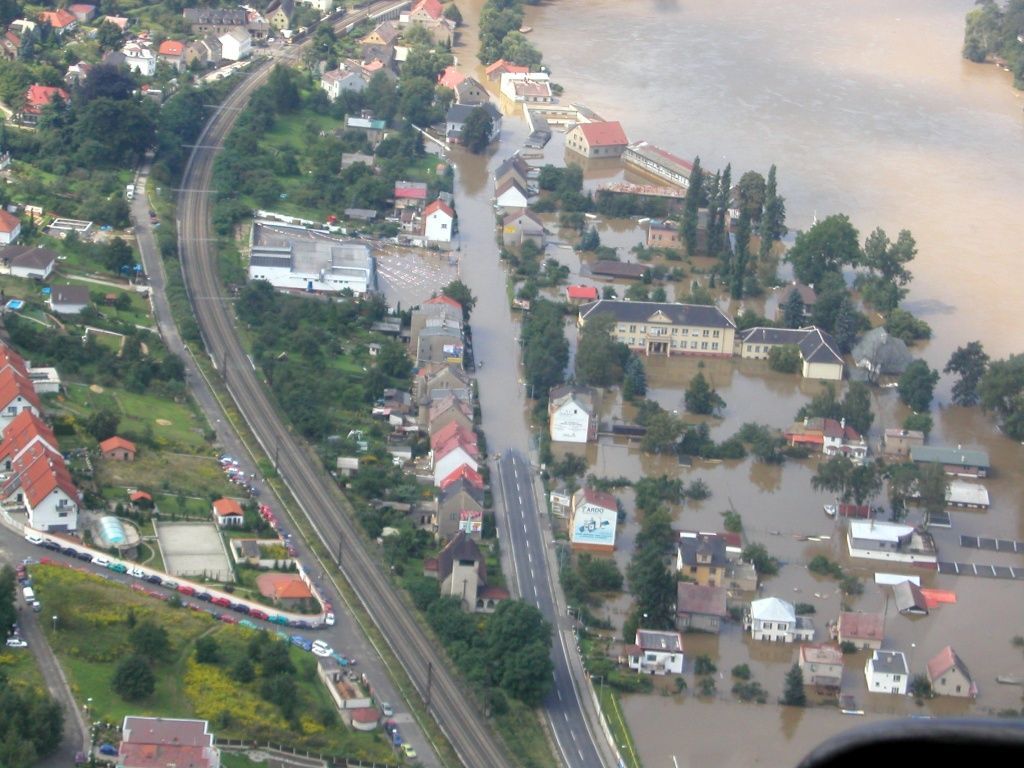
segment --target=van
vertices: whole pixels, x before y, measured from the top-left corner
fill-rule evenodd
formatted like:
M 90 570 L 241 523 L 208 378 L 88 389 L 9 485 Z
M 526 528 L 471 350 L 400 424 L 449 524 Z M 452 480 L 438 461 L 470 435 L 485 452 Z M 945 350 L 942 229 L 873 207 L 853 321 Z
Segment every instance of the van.
M 127 184 L 126 187 L 126 198 L 131 201 L 134 197 L 135 189 L 135 184 Z
M 30 604 L 35 601 L 35 596 L 34 591 L 31 587 L 27 586 L 23 588 L 23 595 L 25 602 Z

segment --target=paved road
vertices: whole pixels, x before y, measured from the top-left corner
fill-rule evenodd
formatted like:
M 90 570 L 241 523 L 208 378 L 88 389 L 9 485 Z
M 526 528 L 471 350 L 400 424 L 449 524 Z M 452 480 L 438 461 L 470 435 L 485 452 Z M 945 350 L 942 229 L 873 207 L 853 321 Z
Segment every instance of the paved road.
M 422 631 L 385 573 L 365 549 L 350 506 L 309 446 L 291 433 L 243 351 L 229 308 L 223 298 L 217 272 L 215 249 L 211 248 L 209 191 L 215 154 L 254 90 L 265 81 L 271 69 L 259 64 L 214 113 L 197 142 L 182 179 L 178 208 L 179 244 L 186 285 L 209 355 L 218 364 L 233 399 L 268 455 L 277 457 L 279 472 L 327 549 L 338 557 L 340 569 L 381 631 L 465 765 L 500 768 L 509 765 L 505 748 L 493 734 L 490 725 L 447 669 L 446 660 Z M 346 23 L 352 22 L 359 14 L 346 16 Z M 383 2 L 367 10 L 388 7 Z M 302 47 L 292 49 L 297 56 Z
M 544 703 L 561 757 L 566 765 L 585 767 L 603 765 L 603 756 L 598 747 L 605 744 L 602 734 L 594 732 L 584 713 L 585 697 L 590 695 L 588 689 L 579 689 L 576 679 L 584 674 L 576 653 L 576 667 L 572 667 L 575 641 L 569 624 L 553 600 L 553 585 L 549 582 L 556 565 L 549 561 L 550 553 L 545 536 L 550 540 L 550 531 L 545 530 L 537 503 L 534 473 L 528 459 L 519 452 L 510 450 L 499 456 L 497 463 L 501 501 L 505 511 L 508 539 L 513 560 L 513 575 L 523 600 L 536 606 L 556 630 L 551 656 L 554 664 L 554 689 Z

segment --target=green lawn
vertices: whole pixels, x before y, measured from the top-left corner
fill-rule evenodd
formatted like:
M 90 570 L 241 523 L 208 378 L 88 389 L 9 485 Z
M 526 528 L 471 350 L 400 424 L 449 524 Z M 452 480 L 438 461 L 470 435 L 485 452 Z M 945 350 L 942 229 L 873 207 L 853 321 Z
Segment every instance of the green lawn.
M 30 648 L 12 648 L 0 647 L 0 671 L 13 685 L 39 690 L 46 690 L 45 682 L 35 660 Z
M 211 506 L 210 501 L 202 497 L 190 497 L 186 496 L 180 497 L 169 494 L 154 494 L 154 501 L 160 512 L 161 517 L 209 518 L 211 514 Z M 235 495 L 239 489 L 231 484 L 231 488 L 227 491 L 228 495 Z

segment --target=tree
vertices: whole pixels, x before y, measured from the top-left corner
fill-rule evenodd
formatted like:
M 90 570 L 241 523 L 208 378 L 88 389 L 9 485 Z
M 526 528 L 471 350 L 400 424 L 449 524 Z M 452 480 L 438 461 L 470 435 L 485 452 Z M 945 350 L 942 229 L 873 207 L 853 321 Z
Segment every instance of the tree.
M 735 239 L 735 251 L 731 267 L 730 284 L 730 294 L 732 298 L 742 298 L 747 274 L 747 269 L 749 258 L 749 245 L 751 224 L 749 216 L 745 210 L 740 212 Z
M 215 638 L 211 636 L 201 636 L 196 641 L 196 662 L 204 664 L 217 664 L 220 660 L 220 648 Z
M 984 410 L 995 413 L 1005 434 L 1014 439 L 1024 441 L 1024 355 L 1018 354 L 1002 360 L 992 362 L 982 377 L 978 390 L 981 405 Z
M 269 96 L 272 108 L 279 114 L 288 114 L 298 109 L 301 103 L 301 99 L 296 79 L 291 70 L 277 63 L 272 71 L 265 87 Z
M 707 183 L 708 209 L 706 235 L 706 248 L 708 255 L 715 257 L 720 252 L 725 234 L 725 218 L 728 209 L 723 209 L 720 204 L 720 190 L 722 182 L 722 176 L 721 172 L 717 172 Z M 725 172 L 730 173 L 728 165 Z
M 769 352 L 769 367 L 773 370 L 782 373 L 795 373 L 801 371 L 802 359 L 799 348 L 795 345 L 773 345 Z
M 617 320 L 610 314 L 602 314 L 588 319 L 580 334 L 575 362 L 576 378 L 582 384 L 598 387 L 610 386 L 623 381 L 624 368 L 630 357 L 629 349 L 611 335 Z
M 255 669 L 252 663 L 248 657 L 242 656 L 236 661 L 231 670 L 231 674 L 234 679 L 239 682 L 245 684 L 251 683 L 255 678 Z
M 702 372 L 698 372 L 687 387 L 684 398 L 686 409 L 692 413 L 702 415 L 710 415 L 724 408 L 726 403 L 717 392 L 708 383 Z
M 636 600 L 633 612 L 638 624 L 641 619 L 645 628 L 666 629 L 674 626 L 674 614 L 673 605 L 676 598 L 676 580 L 665 565 L 659 546 L 647 546 L 638 549 L 627 570 L 627 574 L 632 592 Z
M 649 453 L 673 453 L 686 427 L 679 418 L 661 408 L 647 417 L 644 424 L 646 431 L 641 443 L 643 451 Z
M 862 505 L 878 494 L 882 487 L 882 475 L 878 464 L 872 463 L 865 463 L 854 467 L 849 475 L 847 493 L 856 505 Z
M 770 555 L 764 545 L 759 543 L 753 543 L 746 546 L 741 553 L 744 560 L 754 565 L 757 574 L 763 576 L 768 576 L 777 574 L 779 569 L 779 563 L 778 559 Z
M 684 203 L 684 208 L 681 225 L 681 234 L 688 256 L 696 255 L 697 249 L 697 233 L 698 213 L 702 200 L 702 188 L 703 176 L 699 156 L 694 159 Z
M 601 240 L 598 232 L 592 224 L 583 234 L 578 247 L 580 251 L 592 252 L 597 250 L 601 244 Z
M 523 349 L 523 364 L 526 380 L 531 396 L 540 395 L 544 397 L 550 388 L 564 380 L 564 375 L 569 356 L 568 342 L 564 334 L 562 307 L 544 299 L 540 299 L 534 302 L 523 324 L 521 337 Z
M 443 14 L 445 18 L 453 22 L 458 26 L 463 23 L 463 18 L 461 13 L 457 6 L 453 3 L 446 6 Z
M 901 230 L 896 243 L 892 243 L 882 228 L 877 228 L 866 238 L 859 265 L 867 269 L 867 274 L 863 274 L 858 277 L 858 284 L 862 289 L 865 300 L 881 312 L 887 314 L 895 309 L 907 293 L 906 285 L 911 281 L 912 275 L 906 265 L 913 260 L 917 252 L 915 240 L 908 230 Z
M 919 359 L 912 362 L 900 377 L 898 381 L 898 389 L 900 400 L 917 412 L 928 412 L 932 400 L 934 389 L 939 377 L 938 372 L 930 368 L 925 361 Z
M 763 262 L 769 254 L 772 244 L 783 237 L 787 232 L 785 225 L 785 205 L 784 198 L 777 194 L 776 167 L 773 163 L 769 171 L 766 184 L 764 205 L 760 220 L 759 235 L 761 240 L 759 257 Z
M 794 288 L 790 292 L 782 306 L 783 312 L 783 323 L 788 328 L 800 328 L 805 324 L 806 307 L 800 293 Z
M 104 20 L 98 27 L 96 35 L 96 39 L 100 46 L 101 50 L 114 50 L 120 47 L 123 36 L 122 30 L 116 25 L 108 21 Z
M 549 656 L 553 630 L 536 607 L 520 601 L 509 600 L 501 603 L 489 619 L 480 641 L 492 680 L 508 694 L 531 705 L 539 703 L 547 693 L 553 683 L 553 666 Z
M 15 604 L 15 570 L 8 565 L 4 565 L 0 570 L 0 627 L 9 628 L 17 621 L 17 608 Z
M 849 501 L 846 494 L 853 468 L 852 460 L 844 456 L 835 456 L 818 466 L 817 470 L 811 481 L 813 489 L 820 491 L 824 490 L 836 494 L 842 494 L 845 501 Z
M 475 108 L 466 119 L 462 133 L 462 142 L 468 151 L 474 154 L 482 154 L 490 144 L 493 130 L 493 121 L 491 116 L 485 108 L 481 106 Z
M 874 418 L 871 408 L 870 390 L 867 385 L 862 382 L 852 382 L 840 406 L 841 413 L 847 424 L 856 430 L 862 435 L 866 436 L 870 429 Z
M 908 692 L 920 703 L 924 698 L 933 698 L 933 690 L 929 678 L 922 672 L 911 677 L 908 686 Z
M 926 524 L 934 514 L 940 513 L 945 510 L 949 481 L 941 465 L 935 464 L 928 464 L 919 469 L 917 488 L 919 495 L 920 502 L 926 514 Z
M 929 413 L 910 413 L 903 421 L 902 428 L 908 430 L 920 431 L 926 436 L 930 433 L 934 425 L 934 421 Z
M 460 280 L 454 280 L 442 288 L 441 294 L 460 303 L 462 307 L 463 318 L 464 322 L 469 322 L 472 311 L 476 304 L 476 299 L 467 285 Z
M 798 664 L 794 664 L 786 675 L 784 692 L 780 703 L 787 706 L 793 706 L 802 707 L 806 705 L 806 693 L 804 689 L 804 681 L 802 671 Z
M 136 625 L 129 635 L 129 640 L 138 655 L 154 659 L 165 659 L 168 655 L 171 647 L 168 633 L 166 629 L 150 620 L 146 620 Z
M 750 221 L 759 221 L 766 201 L 766 180 L 759 172 L 751 170 L 742 175 L 737 185 L 738 205 L 741 215 L 745 212 Z
M 118 415 L 112 411 L 106 409 L 102 409 L 88 416 L 85 420 L 84 425 L 87 432 L 98 441 L 102 442 L 110 437 L 114 436 L 117 432 L 119 421 Z
M 917 465 L 912 462 L 904 462 L 899 464 L 890 465 L 885 472 L 885 476 L 888 482 L 888 493 L 893 512 L 894 518 L 898 520 L 904 516 L 906 508 L 906 503 L 913 493 L 919 480 L 919 473 Z
M 155 689 L 155 676 L 145 657 L 137 653 L 124 658 L 117 666 L 111 684 L 114 691 L 127 701 L 138 701 L 148 698 Z
M 638 356 L 631 354 L 628 359 L 624 368 L 623 389 L 623 397 L 629 399 L 646 396 L 647 391 L 647 381 L 645 368 L 643 362 Z
M 814 224 L 808 231 L 799 233 L 793 246 L 785 258 L 793 264 L 795 277 L 807 285 L 817 285 L 827 273 L 841 273 L 843 266 L 855 266 L 859 261 L 861 252 L 858 240 L 858 233 L 845 214 L 834 214 Z
M 984 351 L 980 341 L 972 341 L 953 352 L 942 373 L 955 373 L 960 377 L 953 386 L 952 397 L 954 403 L 961 406 L 974 406 L 980 399 L 978 388 L 987 368 L 989 357 Z

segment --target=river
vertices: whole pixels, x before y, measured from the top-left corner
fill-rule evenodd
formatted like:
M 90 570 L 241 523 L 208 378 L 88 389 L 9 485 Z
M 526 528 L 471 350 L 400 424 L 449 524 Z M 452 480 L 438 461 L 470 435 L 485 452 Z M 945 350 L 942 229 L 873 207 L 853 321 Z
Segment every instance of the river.
M 621 120 L 630 140 L 647 139 L 687 158 L 699 153 L 705 168 L 733 164 L 733 176 L 776 163 L 791 229 L 807 228 L 816 216 L 847 212 L 863 236 L 879 225 L 894 239 L 901 227 L 912 230 L 919 247 L 907 308 L 933 325 L 935 339 L 914 351 L 940 370 L 955 347 L 978 338 L 994 358 L 1023 351 L 1014 323 L 1024 306 L 1024 290 L 1014 274 L 1024 236 L 1020 182 L 1024 177 L 1024 116 L 1007 74 L 960 58 L 964 16 L 972 0 L 764 0 L 758 4 L 733 0 L 560 0 L 528 9 L 533 41 L 565 90 L 563 101 L 584 104 L 609 119 Z M 660 695 L 626 697 L 622 706 L 645 766 L 713 762 L 724 765 L 793 765 L 818 742 L 861 721 L 821 707 L 803 712 L 731 702 L 729 668 L 746 661 L 774 702 L 796 649 L 755 646 L 732 625 L 720 638 L 687 635 L 687 654 L 709 653 L 725 673 L 714 700 Z M 591 470 L 600 475 L 680 474 L 686 481 L 701 476 L 713 490 L 710 500 L 676 511 L 676 528 L 721 529 L 721 513 L 733 506 L 744 516 L 747 534 L 788 563 L 763 593 L 816 604 L 818 633 L 841 607 L 835 582 L 813 580 L 801 565 L 818 553 L 828 554 L 867 580 L 865 595 L 849 601 L 856 610 L 883 610 L 888 594 L 870 583 L 870 569 L 847 561 L 839 529 L 820 512 L 825 496 L 809 490 L 813 464 L 795 461 L 772 469 L 746 460 L 681 469 L 672 461 L 641 455 L 633 446 L 603 442 L 587 449 Z M 909 699 L 861 693 L 857 698 L 872 718 L 913 714 L 990 714 L 1007 707 L 1021 708 L 1020 689 L 995 684 L 995 675 L 1024 672 L 1024 657 L 1008 641 L 1021 632 L 1021 583 L 927 574 L 924 583 L 957 592 L 958 602 L 911 621 L 888 608 L 886 646 L 907 652 L 914 673 L 947 642 L 957 647 L 982 689 L 977 703 L 939 699 L 918 710 Z M 506 117 L 501 147 L 482 159 L 455 152 L 464 277 L 482 298 L 473 319 L 478 355 L 486 349 L 481 398 L 490 448 L 519 447 L 527 437 L 519 417 L 526 402 L 516 382 L 515 349 L 508 337 L 504 285 L 496 270 L 487 171 L 521 144 L 526 131 L 515 118 Z M 931 443 L 975 444 L 988 449 L 996 472 L 987 484 L 994 504 L 988 513 L 953 513 L 954 529 L 936 532 L 941 553 L 960 560 L 1021 566 L 1020 556 L 982 554 L 958 547 L 961 532 L 1024 539 L 1024 479 L 1020 446 L 1002 437 L 979 411 L 948 407 L 950 379 L 942 378 Z M 705 369 L 728 403 L 723 419 L 713 421 L 713 437 L 722 439 L 747 420 L 784 428 L 819 385 L 769 373 L 765 366 L 715 362 Z M 696 371 L 694 360 L 648 360 L 651 396 L 667 408 L 682 410 L 680 384 Z M 873 439 L 907 415 L 891 390 L 875 390 Z M 477 72 L 474 26 L 482 0 L 458 2 L 470 25 L 456 51 L 463 69 Z M 616 558 L 624 566 L 636 528 L 630 493 L 622 493 L 627 512 Z M 850 657 L 844 682 L 863 689 L 863 653 Z M 625 600 L 607 606 L 609 618 L 620 623 Z M 830 541 L 809 544 L 794 537 L 827 534 Z M 637 237 L 628 231 L 610 244 L 629 246 Z M 558 135 L 544 156 L 560 156 Z M 622 408 L 612 400 L 604 413 Z M 739 726 L 749 738 L 734 739 Z

